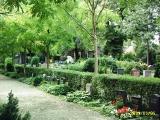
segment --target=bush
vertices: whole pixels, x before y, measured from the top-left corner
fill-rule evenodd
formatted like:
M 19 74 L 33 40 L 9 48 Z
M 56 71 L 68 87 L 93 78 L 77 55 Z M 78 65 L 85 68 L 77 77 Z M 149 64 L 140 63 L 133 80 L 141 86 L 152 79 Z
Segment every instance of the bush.
M 25 83 L 29 85 L 32 85 L 33 81 L 33 78 L 31 77 L 27 78 L 19 78 L 18 80 L 21 82 Z
M 82 89 L 85 90 L 86 84 L 91 82 L 92 80 L 92 73 L 81 72 L 69 70 L 54 70 L 53 73 L 54 77 L 58 80 L 62 80 L 63 78 L 64 82 L 68 82 L 68 86 L 72 89 L 74 90 L 78 90 Z
M 39 86 L 43 80 L 43 78 L 39 76 L 32 78 L 32 85 L 37 86 Z
M 66 96 L 68 102 L 73 102 L 77 103 L 81 101 L 88 102 L 92 100 L 88 93 L 87 93 L 84 91 L 75 91 L 75 92 L 67 94 L 67 98 Z
M 19 78 L 20 76 L 15 72 L 6 72 L 5 75 L 11 78 Z
M 19 74 L 22 74 L 23 76 L 24 72 L 24 66 L 16 64 L 14 67 L 15 67 L 15 71 Z
M 125 73 L 128 74 L 130 74 L 132 69 L 135 68 L 139 70 L 140 70 L 141 75 L 142 74 L 144 69 L 145 71 L 147 69 L 147 65 L 143 63 L 135 62 L 121 61 L 116 61 L 116 65 L 120 68 L 123 68 Z
M 0 69 L 3 70 L 5 69 L 5 65 L 2 63 L 0 63 Z
M 157 63 L 155 69 L 155 77 L 159 77 L 160 79 L 160 63 Z
M 31 62 L 31 66 L 36 65 L 37 68 L 39 65 L 40 60 L 38 56 L 34 56 L 33 58 L 32 56 Z
M 114 99 L 115 95 L 115 91 L 118 90 L 124 90 L 130 95 L 142 95 L 142 96 L 144 100 L 149 100 L 150 95 L 155 94 L 160 94 L 160 80 L 155 78 L 152 78 L 136 77 L 124 75 L 99 75 L 95 77 L 94 76 L 93 86 L 95 93 L 97 93 L 99 96 L 100 97 L 109 101 Z
M 69 70 L 82 71 L 83 71 L 84 66 L 84 62 L 78 63 L 78 62 L 74 64 L 71 64 L 67 65 L 67 67 Z
M 8 98 L 8 102 L 7 104 L 3 104 L 1 107 L 0 112 L 0 120 L 30 120 L 31 117 L 29 113 L 26 113 L 22 118 L 20 113 L 19 111 L 18 104 L 18 99 L 13 97 L 15 96 L 11 93 L 13 92 L 10 92 Z
M 99 97 L 109 101 L 113 99 L 114 97 L 115 90 L 122 89 L 122 90 L 126 90 L 128 94 L 134 95 L 138 95 L 140 94 L 142 95 L 144 99 L 148 99 L 150 95 L 155 94 L 160 94 L 160 80 L 157 78 L 152 78 L 136 77 L 124 75 L 114 75 L 110 74 L 106 75 L 103 74 L 95 76 L 93 73 L 80 72 L 76 71 L 68 70 L 53 70 L 41 68 L 42 69 L 27 67 L 28 70 L 26 70 L 32 74 L 33 73 L 39 74 L 39 75 L 43 73 L 48 73 L 52 75 L 57 80 L 64 80 L 64 82 L 68 82 L 68 86 L 73 90 L 75 91 L 78 90 L 85 90 L 85 87 L 87 83 L 91 83 L 92 81 L 93 86 L 93 90 L 94 94 L 97 98 L 98 95 Z
M 56 95 L 66 95 L 67 93 L 72 91 L 70 87 L 66 85 L 63 84 L 59 85 L 43 84 L 41 85 L 41 89 L 51 94 Z
M 136 58 L 135 54 L 131 53 L 125 53 L 127 54 L 123 54 L 123 56 L 121 58 L 122 61 L 135 61 L 136 59 Z
M 91 58 L 87 59 L 84 65 L 83 71 L 88 72 L 94 72 L 95 59 L 94 58 Z
M 13 72 L 14 70 L 13 61 L 12 63 L 12 58 L 9 58 L 9 57 L 5 59 L 5 67 L 8 72 Z
M 107 68 L 110 68 L 108 69 L 113 70 L 116 65 L 116 64 L 115 60 L 111 57 L 101 57 L 97 60 L 99 60 L 99 73 L 106 73 Z M 91 58 L 87 59 L 84 65 L 83 71 L 92 72 L 94 72 L 95 59 L 94 58 Z

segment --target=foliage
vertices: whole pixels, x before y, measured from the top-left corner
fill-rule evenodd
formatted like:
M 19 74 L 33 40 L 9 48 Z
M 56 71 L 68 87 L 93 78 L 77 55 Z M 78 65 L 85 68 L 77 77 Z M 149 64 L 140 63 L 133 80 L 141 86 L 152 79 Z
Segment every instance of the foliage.
M 159 94 L 160 87 L 160 83 L 159 79 L 153 78 L 151 78 L 135 77 L 124 75 L 101 75 L 94 77 L 93 84 L 95 90 L 99 96 L 109 101 L 114 99 L 116 89 L 117 90 L 124 90 L 130 95 L 135 95 L 133 94 L 140 95 L 138 94 L 142 95 L 145 100 L 149 100 L 150 95 L 154 94 L 155 93 Z M 136 88 L 138 87 L 139 89 Z M 102 93 L 103 90 L 103 95 Z
M 77 103 L 81 101 L 87 102 L 91 101 L 91 97 L 84 91 L 75 91 L 75 92 L 67 94 L 67 98 L 66 96 L 68 102 L 72 102 Z
M 5 75 L 12 78 L 19 78 L 21 76 L 15 72 L 6 72 Z
M 111 55 L 115 58 L 119 58 L 118 59 L 120 58 L 122 53 L 123 53 L 123 43 L 125 39 L 126 41 L 126 35 L 123 34 L 121 30 L 118 25 L 113 25 L 115 24 L 110 21 L 107 21 L 106 26 L 106 34 L 105 32 L 106 36 L 105 34 L 107 40 L 106 43 L 105 47 L 104 48 L 104 54 L 107 55 Z
M 136 59 L 136 58 L 135 54 L 131 53 L 126 53 L 122 55 L 120 59 L 122 61 L 135 61 Z
M 159 77 L 160 79 L 160 63 L 157 63 L 155 69 L 155 77 Z
M 34 56 L 33 58 L 32 56 L 31 62 L 31 66 L 36 65 L 37 68 L 39 65 L 39 63 L 40 61 L 38 56 Z
M 67 95 L 67 93 L 71 91 L 70 87 L 66 86 L 68 85 L 63 84 L 57 85 L 47 84 L 43 84 L 39 87 L 41 87 L 41 89 L 51 94 L 56 95 Z
M 99 73 L 106 73 L 107 68 L 110 68 L 108 69 L 113 70 L 116 65 L 116 64 L 115 60 L 111 57 L 100 57 L 99 60 Z M 94 71 L 94 60 L 96 59 L 92 58 L 88 58 L 90 59 L 87 59 L 84 65 L 83 71 L 92 72 Z
M 15 69 L 15 72 L 19 74 L 22 74 L 23 76 L 24 70 L 24 69 L 22 65 L 16 64 L 14 65 Z
M 94 72 L 95 59 L 94 58 L 91 58 L 87 59 L 84 66 L 83 71 L 90 72 Z
M 125 73 L 128 74 L 130 74 L 132 69 L 136 68 L 136 69 L 140 70 L 141 75 L 142 74 L 144 69 L 145 71 L 147 69 L 147 65 L 143 63 L 137 62 L 131 61 L 133 62 L 125 61 L 116 61 L 116 65 L 120 68 L 123 68 Z
M 40 76 L 35 76 L 37 77 L 32 78 L 32 85 L 37 86 L 39 86 L 43 80 L 44 79 Z
M 83 71 L 85 61 L 83 62 L 79 62 L 81 63 L 77 62 L 75 64 L 71 64 L 67 65 L 67 69 L 72 70 L 79 71 Z
M 8 98 L 8 103 L 4 104 L 3 105 L 1 109 L 0 110 L 0 119 L 3 120 L 30 120 L 31 117 L 29 113 L 26 113 L 22 118 L 22 114 L 21 116 L 18 105 L 18 99 L 14 97 L 15 96 L 11 93 L 13 92 L 10 92 Z
M 3 70 L 5 69 L 5 65 L 2 63 L 0 63 L 0 69 Z
M 13 61 L 12 63 L 12 58 L 9 58 L 9 57 L 5 59 L 5 67 L 8 72 L 13 72 L 14 70 Z

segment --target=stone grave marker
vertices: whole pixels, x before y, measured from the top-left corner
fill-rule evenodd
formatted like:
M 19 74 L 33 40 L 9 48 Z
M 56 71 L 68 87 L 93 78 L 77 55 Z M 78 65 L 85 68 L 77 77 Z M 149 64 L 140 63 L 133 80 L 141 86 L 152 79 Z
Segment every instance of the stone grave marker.
M 150 105 L 149 103 L 150 109 L 150 110 L 156 112 L 154 113 L 159 114 L 160 117 L 160 95 L 158 94 L 153 94 L 155 95 L 151 95 L 150 100 Z
M 134 76 L 139 77 L 140 75 L 140 70 L 136 69 L 132 69 L 131 71 L 131 75 Z
M 150 70 L 143 70 L 143 77 L 151 77 L 152 73 L 152 71 Z
M 120 68 L 117 69 L 117 74 L 119 74 L 123 75 L 124 73 L 124 69 Z
M 86 92 L 90 95 L 92 95 L 92 84 L 91 83 L 87 83 L 86 86 Z
M 131 96 L 131 99 L 132 109 L 137 110 L 142 110 L 142 97 L 139 95 L 134 95 L 136 96 Z
M 117 90 L 116 93 L 116 98 L 118 98 L 119 100 L 119 98 L 123 99 L 123 103 L 126 104 L 127 102 L 127 92 L 123 90 Z

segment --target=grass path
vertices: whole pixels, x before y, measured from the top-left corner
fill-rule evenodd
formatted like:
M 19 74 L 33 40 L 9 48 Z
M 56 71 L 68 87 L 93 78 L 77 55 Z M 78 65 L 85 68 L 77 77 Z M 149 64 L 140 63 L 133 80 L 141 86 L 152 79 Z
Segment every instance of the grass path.
M 15 96 L 18 97 L 19 101 L 19 104 L 22 111 L 30 111 L 32 118 L 32 120 L 110 120 L 110 118 L 106 118 L 98 113 L 96 112 L 83 107 L 76 104 L 66 102 L 55 96 L 50 95 L 36 88 L 17 81 L 6 77 L 1 75 L 0 76 L 0 101 L 6 101 L 7 99 L 8 93 L 12 90 Z

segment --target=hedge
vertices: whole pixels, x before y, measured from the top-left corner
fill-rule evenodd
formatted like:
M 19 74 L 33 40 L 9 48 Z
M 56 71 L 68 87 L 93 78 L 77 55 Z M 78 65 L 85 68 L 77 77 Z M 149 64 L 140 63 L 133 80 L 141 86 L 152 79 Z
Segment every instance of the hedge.
M 70 87 L 75 90 L 83 89 L 84 91 L 86 83 L 93 83 L 93 86 L 95 94 L 107 100 L 111 100 L 114 96 L 115 91 L 118 90 L 123 90 L 127 91 L 128 94 L 133 95 L 142 95 L 144 99 L 144 100 L 148 100 L 149 96 L 153 94 L 160 94 L 160 79 L 158 78 L 153 78 L 135 77 L 127 75 L 105 74 L 99 74 L 95 76 L 93 73 L 83 72 L 74 71 L 70 70 L 66 70 L 54 69 L 54 70 L 42 68 L 28 67 L 26 67 L 26 72 L 28 76 L 30 76 L 34 74 L 35 76 L 45 74 L 53 76 L 56 80 L 64 80 L 64 82 L 68 82 L 69 87 Z M 19 69 L 19 67 L 15 68 L 18 69 Z
M 124 75 L 97 75 L 99 76 L 95 76 L 93 81 L 94 89 L 98 94 L 99 95 L 107 100 L 110 100 L 114 98 L 115 96 L 115 91 L 118 90 L 124 90 L 130 95 L 139 95 L 143 96 L 143 100 L 147 101 L 148 102 L 150 95 L 155 94 L 160 94 L 160 79 L 156 78 L 152 78 L 136 77 Z

